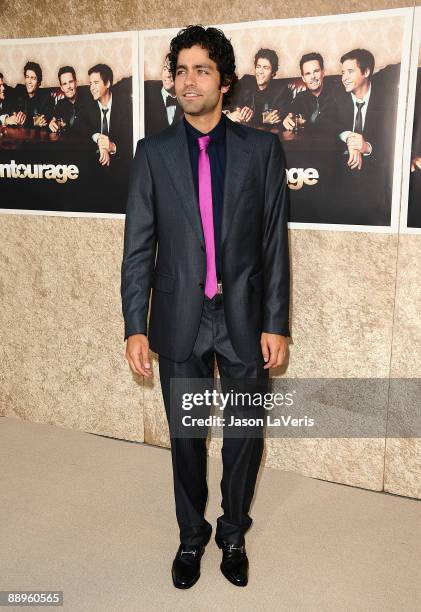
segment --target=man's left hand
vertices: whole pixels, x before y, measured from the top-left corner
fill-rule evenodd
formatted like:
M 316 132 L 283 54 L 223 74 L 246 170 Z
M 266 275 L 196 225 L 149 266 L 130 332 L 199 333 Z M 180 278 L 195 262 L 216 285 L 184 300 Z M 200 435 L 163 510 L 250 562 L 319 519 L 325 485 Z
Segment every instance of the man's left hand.
M 266 122 L 272 124 L 276 124 L 281 123 L 281 118 L 277 110 L 275 109 L 268 114 L 266 118 Z
M 33 120 L 34 126 L 43 127 L 47 125 L 47 121 L 44 115 L 38 115 L 33 118 Z
M 289 338 L 281 335 L 263 332 L 261 335 L 261 345 L 263 357 L 266 363 L 264 369 L 274 368 L 285 364 L 287 360 L 289 351 Z
M 98 138 L 98 139 L 97 143 L 100 149 L 104 149 L 109 153 L 115 153 L 116 149 L 116 144 L 111 141 L 110 140 L 108 136 L 101 134 Z
M 349 148 L 355 149 L 362 154 L 366 154 L 371 152 L 371 148 L 368 142 L 364 140 L 363 136 L 358 133 L 351 132 L 348 137 L 346 142 Z

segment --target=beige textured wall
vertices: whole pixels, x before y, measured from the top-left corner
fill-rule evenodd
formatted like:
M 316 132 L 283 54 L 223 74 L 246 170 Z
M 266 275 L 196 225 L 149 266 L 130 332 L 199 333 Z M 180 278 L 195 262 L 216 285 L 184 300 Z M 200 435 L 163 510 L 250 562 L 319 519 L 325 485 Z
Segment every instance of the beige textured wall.
M 155 381 L 146 383 L 130 374 L 124 359 L 123 327 L 119 299 L 120 265 L 123 242 L 123 221 L 22 215 L 0 215 L 0 292 L 2 299 L 0 314 L 1 349 L 0 414 L 50 423 L 123 438 L 166 445 L 168 441 L 155 362 Z M 414 304 L 420 305 L 421 293 L 408 276 L 419 270 L 420 236 L 402 237 L 359 233 L 323 232 L 291 230 L 293 281 L 293 336 L 289 375 L 298 377 L 369 376 L 388 377 L 392 360 L 394 371 L 412 375 L 408 367 L 407 351 L 421 353 L 421 325 Z M 265 3 L 219 0 L 215 2 L 175 0 L 166 3 L 142 2 L 40 1 L 28 8 L 21 0 L 3 0 L 0 4 L 1 37 L 6 38 L 33 37 L 184 26 L 194 22 L 220 23 L 338 13 L 338 0 L 303 2 L 269 0 Z M 266 465 L 381 491 L 384 477 L 388 491 L 421 497 L 418 441 L 388 441 L 384 474 L 385 440 L 267 440 Z M 409 6 L 408 1 L 345 0 L 340 7 L 342 13 Z M 213 439 L 209 452 L 216 453 L 220 442 Z

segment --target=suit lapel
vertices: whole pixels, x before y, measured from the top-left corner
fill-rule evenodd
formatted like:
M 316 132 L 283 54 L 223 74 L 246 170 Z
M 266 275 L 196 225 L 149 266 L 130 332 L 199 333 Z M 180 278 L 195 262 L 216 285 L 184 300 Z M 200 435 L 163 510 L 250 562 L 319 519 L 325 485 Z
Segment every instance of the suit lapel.
M 247 141 L 247 130 L 227 119 L 226 124 L 226 164 L 223 201 L 221 241 L 221 247 L 223 246 L 229 232 L 232 222 L 234 213 L 238 207 L 238 202 L 244 180 L 248 173 L 249 164 L 251 159 L 252 147 Z
M 161 145 L 160 149 L 168 173 L 180 198 L 183 209 L 192 227 L 202 244 L 204 240 L 199 206 L 194 185 L 186 133 L 183 120 L 179 120 L 168 131 L 168 138 Z M 226 131 L 226 165 L 224 187 L 222 219 L 222 232 L 221 245 L 222 247 L 229 231 L 238 202 L 244 180 L 247 175 L 252 153 L 252 147 L 247 141 L 247 133 L 245 129 L 228 120 Z
M 181 119 L 179 122 L 173 124 L 168 130 L 168 138 L 161 144 L 160 148 L 167 171 L 179 196 L 184 211 L 192 227 L 202 244 L 204 244 L 204 239 L 200 215 L 200 211 L 193 180 L 189 150 L 188 149 L 187 137 L 184 123 Z

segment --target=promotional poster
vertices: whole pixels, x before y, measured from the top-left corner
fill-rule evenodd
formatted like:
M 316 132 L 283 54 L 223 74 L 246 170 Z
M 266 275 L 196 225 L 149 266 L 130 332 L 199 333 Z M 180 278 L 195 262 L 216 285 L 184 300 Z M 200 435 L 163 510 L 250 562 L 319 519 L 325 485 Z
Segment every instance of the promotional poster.
M 405 102 L 409 63 L 412 10 L 398 9 L 370 13 L 217 26 L 230 38 L 235 50 L 238 80 L 224 111 L 231 120 L 277 134 L 285 152 L 291 200 L 290 228 L 336 229 L 370 231 L 396 231 L 398 226 L 401 168 L 405 115 Z M 149 135 L 160 131 L 182 116 L 174 92 L 174 87 L 167 60 L 170 40 L 177 30 L 142 32 L 140 42 L 144 60 L 144 134 Z
M 1 206 L 4 211 L 39 212 L 47 214 L 88 214 L 92 215 L 125 214 L 130 165 L 138 135 L 138 35 L 134 32 L 28 40 L 1 40 L 0 87 L 0 166 Z

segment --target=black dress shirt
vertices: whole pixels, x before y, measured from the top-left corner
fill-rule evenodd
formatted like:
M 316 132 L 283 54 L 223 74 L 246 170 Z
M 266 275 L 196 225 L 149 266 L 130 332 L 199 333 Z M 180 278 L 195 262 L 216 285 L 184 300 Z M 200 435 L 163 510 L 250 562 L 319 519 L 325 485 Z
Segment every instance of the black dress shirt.
M 233 100 L 230 106 L 230 110 L 234 110 L 239 107 L 247 106 L 253 110 L 253 116 L 250 122 L 252 126 L 263 127 L 263 112 L 268 109 L 272 110 L 277 110 L 282 120 L 287 115 L 292 99 L 292 95 L 286 83 L 282 80 L 274 79 L 270 80 L 267 86 L 264 90 L 259 90 L 255 77 L 250 75 L 245 75 L 235 87 Z
M 297 114 L 301 114 L 306 120 L 305 128 L 311 127 L 315 129 L 332 129 L 335 113 L 335 100 L 333 92 L 328 84 L 324 84 L 323 88 L 318 98 L 308 90 L 303 91 L 298 93 L 291 104 L 290 112 Z
M 23 111 L 26 115 L 26 119 L 24 127 L 34 127 L 33 118 L 38 115 L 44 115 L 48 122 L 50 120 L 54 104 L 51 96 L 49 90 L 37 90 L 33 97 L 29 96 L 25 88 L 21 88 L 18 96 L 17 105 L 17 111 Z
M 212 189 L 213 219 L 214 223 L 215 256 L 216 270 L 218 280 L 221 280 L 221 239 L 222 219 L 223 197 L 226 163 L 226 119 L 224 114 L 222 114 L 220 121 L 208 134 L 204 134 L 195 128 L 184 118 L 186 130 L 194 183 L 195 185 L 197 198 L 199 198 L 198 175 L 199 148 L 197 139 L 202 136 L 206 135 L 210 136 L 211 140 L 208 147 L 208 153 L 210 162 Z
M 66 124 L 66 129 L 69 130 L 81 131 L 80 118 L 84 110 L 84 101 L 78 93 L 73 104 L 69 99 L 65 98 L 59 100 L 53 109 L 52 114 L 56 119 L 62 119 Z

